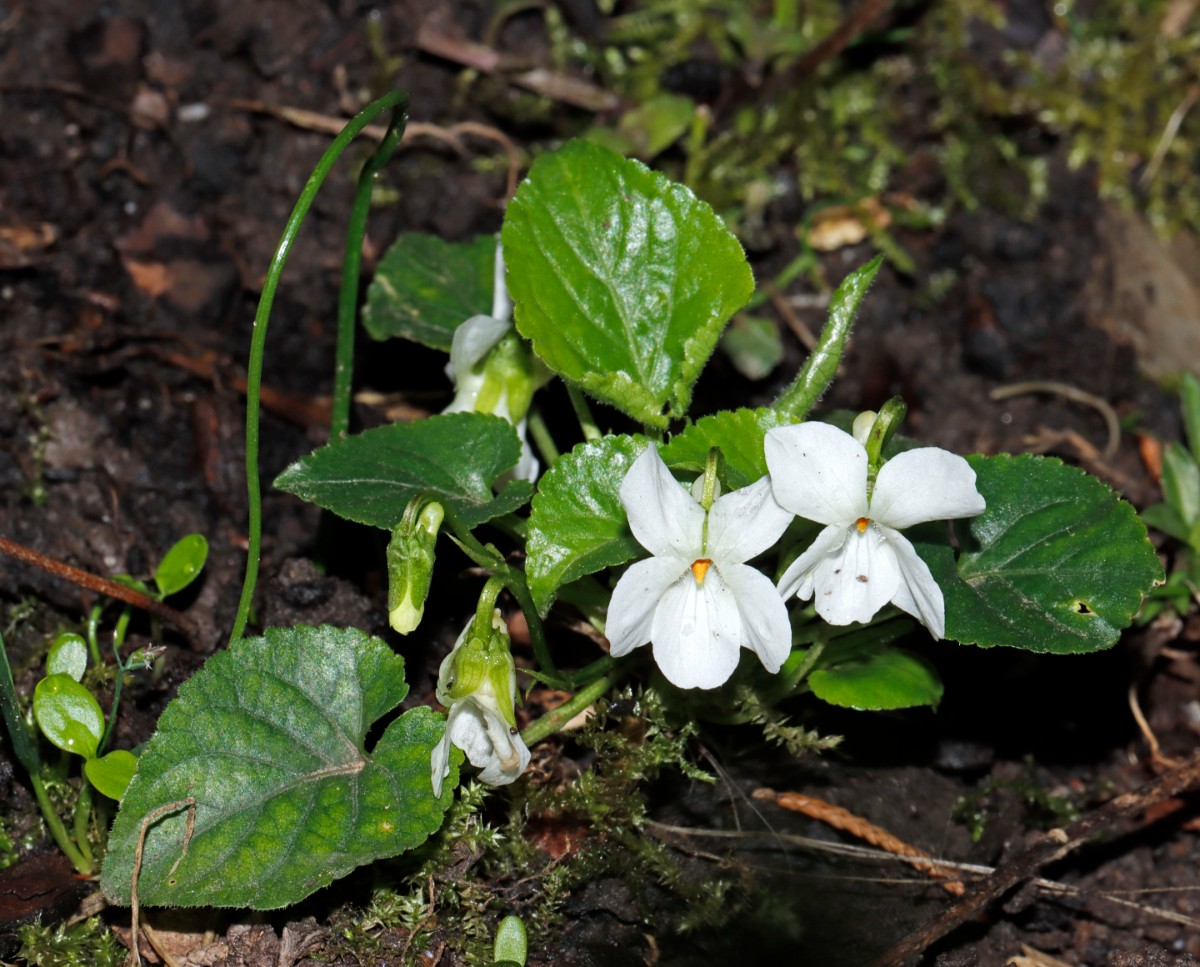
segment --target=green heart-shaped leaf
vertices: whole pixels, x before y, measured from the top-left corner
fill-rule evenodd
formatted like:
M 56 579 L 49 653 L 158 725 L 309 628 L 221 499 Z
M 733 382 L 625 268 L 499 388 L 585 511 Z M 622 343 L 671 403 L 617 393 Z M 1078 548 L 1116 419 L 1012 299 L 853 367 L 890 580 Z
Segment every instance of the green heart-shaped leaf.
M 60 749 L 89 759 L 95 757 L 104 728 L 103 712 L 91 692 L 68 674 L 55 673 L 41 680 L 35 688 L 33 710 L 38 726 L 49 741 Z
M 539 493 L 534 497 L 529 520 L 526 569 L 531 593 L 540 612 L 545 616 L 560 587 L 600 569 L 629 561 L 640 553 L 640 546 L 631 533 L 619 495 L 619 487 L 633 461 L 648 445 L 646 438 L 634 436 L 608 436 L 597 441 L 579 444 L 569 453 L 561 456 L 539 480 Z
M 415 422 L 382 426 L 331 443 L 288 467 L 275 481 L 275 486 L 352 521 L 392 530 L 401 522 L 408 503 L 415 496 L 430 495 L 469 528 L 519 508 L 530 498 L 533 489 L 527 481 L 511 481 L 500 495 L 493 494 L 492 483 L 516 464 L 522 446 L 512 425 L 499 417 L 479 413 L 438 414 Z
M 986 647 L 1004 645 L 1036 652 L 1087 653 L 1112 646 L 1133 617 L 1149 589 L 1163 578 L 1162 566 L 1134 509 L 1098 480 L 1054 458 L 1004 455 L 991 457 L 967 457 L 977 476 L 977 486 L 987 503 L 985 512 L 969 521 L 970 542 L 956 564 L 950 548 L 929 544 L 916 545 L 943 590 L 946 604 L 946 637 Z
M 163 558 L 155 572 L 155 581 L 161 595 L 167 597 L 185 588 L 194 581 L 204 567 L 208 551 L 208 542 L 202 534 L 194 533 L 186 536 L 176 543 Z
M 720 412 L 702 418 L 675 436 L 660 452 L 668 466 L 686 468 L 699 474 L 704 472 L 708 452 L 711 447 L 719 447 L 724 457 L 725 482 L 730 489 L 738 489 L 756 481 L 767 473 L 764 451 L 764 436 L 770 429 L 792 422 L 772 408 L 762 408 Z
M 368 290 L 362 318 L 366 331 L 376 340 L 403 337 L 449 353 L 455 328 L 473 315 L 490 313 L 493 304 L 495 236 L 481 236 L 469 243 L 451 243 L 431 235 L 412 233 L 401 235 L 380 260 Z
M 729 319 L 753 292 L 753 278 L 739 243 L 707 204 L 698 200 L 689 189 L 591 142 L 575 141 L 537 160 L 509 205 L 502 236 L 517 327 L 549 368 L 643 423 L 660 428 L 686 412 L 694 384 Z
M 195 799 L 195 829 L 184 856 L 183 846 L 187 812 L 183 806 L 149 826 L 137 888 L 142 904 L 230 906 L 272 909 L 295 903 L 359 865 L 413 848 L 438 828 L 458 781 L 454 770 L 439 801 L 431 790 L 431 751 L 444 731 L 444 719 L 426 707 L 414 708 L 391 723 L 369 753 L 363 744 L 372 725 L 397 706 L 407 692 L 401 659 L 381 641 L 354 629 L 299 627 L 267 630 L 264 637 L 241 640 L 212 658 L 185 684 L 161 717 L 112 828 L 102 878 L 104 891 L 113 902 L 128 904 L 137 842 L 144 818 L 165 806 Z

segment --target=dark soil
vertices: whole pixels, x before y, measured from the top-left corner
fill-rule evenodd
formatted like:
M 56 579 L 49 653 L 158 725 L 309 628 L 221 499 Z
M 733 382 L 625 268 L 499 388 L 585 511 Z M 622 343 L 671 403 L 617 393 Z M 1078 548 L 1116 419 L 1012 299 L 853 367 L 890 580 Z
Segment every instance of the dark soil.
M 205 533 L 212 549 L 202 585 L 180 602 L 199 629 L 192 640 L 168 632 L 165 674 L 138 682 L 121 718 L 118 746 L 144 742 L 173 691 L 227 638 L 240 591 L 245 544 L 241 382 L 260 283 L 290 208 L 330 137 L 236 103 L 253 101 L 343 118 L 386 81 L 411 92 L 414 120 L 447 126 L 468 119 L 498 127 L 527 150 L 584 128 L 593 117 L 562 107 L 553 124 L 521 118 L 515 91 L 491 79 L 466 92 L 461 68 L 413 49 L 424 5 L 401 1 L 379 9 L 356 0 L 201 0 L 194 2 L 51 0 L 0 7 L 0 534 L 95 574 L 148 576 L 159 556 L 186 532 Z M 802 791 L 841 805 L 932 855 L 996 867 L 1063 818 L 1052 806 L 1089 810 L 1155 775 L 1126 700 L 1132 682 L 1167 757 L 1189 755 L 1197 733 L 1196 621 L 1133 632 L 1111 653 L 1084 658 L 1042 658 L 942 644 L 924 646 L 947 677 L 941 710 L 882 716 L 825 714 L 809 723 L 847 738 L 838 751 L 796 762 L 744 749 L 759 744 L 753 729 L 705 738 L 728 778 L 714 787 L 668 781 L 653 789 L 655 816 L 669 826 L 766 831 L 744 840 L 687 838 L 652 827 L 708 876 L 714 854 L 766 890 L 723 931 L 679 934 L 673 897 L 637 876 L 598 880 L 570 899 L 564 937 L 534 938 L 536 964 L 700 964 L 750 957 L 846 967 L 865 963 L 952 901 L 933 880 L 904 866 L 821 854 L 781 835 L 857 842 L 750 795 L 761 787 Z M 1068 171 L 1062 145 L 1043 139 L 1052 198 L 1032 223 L 990 208 L 954 214 L 940 229 L 898 234 L 917 266 L 908 278 L 886 269 L 866 302 L 842 373 L 824 405 L 862 409 L 901 392 L 910 404 L 909 433 L 958 452 L 1047 451 L 1087 467 L 1143 506 L 1160 498 L 1131 433 L 1105 458 L 1105 424 L 1095 410 L 1050 394 L 992 402 L 988 391 L 1019 380 L 1059 380 L 1108 400 L 1121 419 L 1171 440 L 1181 435 L 1175 400 L 1139 373 L 1138 339 L 1115 324 L 1154 315 L 1158 279 L 1128 279 L 1129 267 L 1169 258 L 1128 250 L 1086 171 Z M 1028 889 L 1005 897 L 926 952 L 924 963 L 952 967 L 1046 964 L 1184 965 L 1200 954 L 1200 931 L 1100 894 L 1200 918 L 1195 801 L 1172 800 L 1042 872 L 1073 892 Z M 324 440 L 342 239 L 354 165 L 343 162 L 320 195 L 289 261 L 270 332 L 264 382 L 277 394 L 264 418 L 263 479 Z M 382 546 L 294 499 L 268 492 L 259 618 L 270 623 L 343 623 L 383 632 Z M 467 138 L 463 155 L 424 138 L 403 148 L 385 174 L 397 200 L 373 211 L 367 250 L 373 258 L 403 229 L 458 239 L 500 227 L 508 163 L 494 140 Z M 19 688 L 30 690 L 49 634 L 80 622 L 95 596 L 25 564 L 0 557 L 0 609 Z M 208 964 L 320 963 L 329 913 L 345 893 L 264 925 L 232 927 Z M 363 349 L 356 384 L 433 411 L 448 401 L 439 359 L 407 346 Z M 804 355 L 790 343 L 787 362 L 769 379 L 748 388 L 719 354 L 697 393 L 698 410 L 731 399 L 770 399 Z M 756 274 L 769 279 L 795 254 L 787 200 L 768 212 L 777 244 L 754 256 Z M 429 698 L 444 633 L 404 641 L 416 698 Z M 480 38 L 491 5 L 461 1 L 435 14 L 442 31 Z M 919 150 L 897 189 L 935 200 L 946 190 Z M 543 55 L 537 18 L 515 17 L 503 39 L 528 57 Z M 872 255 L 862 244 L 826 255 L 824 273 L 835 282 Z M 31 795 L 6 762 L 2 778 L 10 818 L 30 814 Z M 62 917 L 63 869 L 36 859 L 51 881 L 35 912 Z M 399 65 L 391 77 L 366 43 L 372 17 Z M 985 817 L 977 843 L 955 817 L 966 799 Z M 446 628 L 461 622 L 448 593 L 430 607 Z M 927 281 L 941 272 L 955 280 L 944 298 L 929 300 Z M 379 405 L 362 401 L 355 417 L 362 424 L 382 421 Z M 30 889 L 0 884 L 0 911 Z M 138 620 L 130 647 L 146 642 L 151 626 Z M 799 308 L 803 321 L 819 329 L 822 311 Z

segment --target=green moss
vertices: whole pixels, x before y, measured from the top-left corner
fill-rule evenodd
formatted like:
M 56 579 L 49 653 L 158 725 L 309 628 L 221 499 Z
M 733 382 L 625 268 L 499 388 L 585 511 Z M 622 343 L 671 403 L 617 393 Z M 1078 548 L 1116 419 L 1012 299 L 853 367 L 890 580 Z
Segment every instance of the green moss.
M 33 967 L 117 967 L 124 962 L 127 952 L 116 940 L 98 917 L 70 925 L 60 924 L 53 927 L 31 924 L 19 927 L 16 932 L 21 945 L 18 955 L 20 961 Z

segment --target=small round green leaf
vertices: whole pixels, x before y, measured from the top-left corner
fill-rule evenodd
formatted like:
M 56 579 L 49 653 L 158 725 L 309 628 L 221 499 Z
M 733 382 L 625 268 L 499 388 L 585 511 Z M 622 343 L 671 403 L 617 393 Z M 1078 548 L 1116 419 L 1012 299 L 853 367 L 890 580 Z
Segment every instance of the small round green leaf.
M 831 704 L 862 710 L 885 710 L 924 706 L 937 706 L 942 698 L 943 686 L 936 672 L 924 659 L 902 650 L 889 649 L 858 660 L 851 660 L 812 672 L 807 680 L 815 696 Z
M 165 598 L 182 590 L 192 583 L 202 570 L 206 562 L 208 551 L 208 543 L 205 537 L 197 532 L 186 536 L 179 541 L 166 553 L 155 572 L 155 581 L 161 595 Z
M 412 849 L 439 827 L 458 781 L 454 768 L 438 800 L 431 790 L 431 751 L 445 731 L 444 718 L 426 707 L 415 708 L 391 722 L 369 753 L 365 746 L 368 731 L 406 696 L 402 660 L 381 641 L 354 629 L 300 627 L 268 630 L 262 638 L 242 639 L 212 658 L 186 682 L 161 717 L 112 827 L 102 877 L 103 890 L 113 902 L 128 904 L 137 841 L 145 818 L 165 805 L 195 799 L 195 829 L 185 856 L 181 854 L 188 811 L 182 807 L 149 827 L 138 888 L 143 905 L 230 906 L 273 909 L 293 904 L 359 865 Z
M 68 631 L 57 636 L 48 654 L 47 661 L 47 675 L 63 674 L 67 675 L 77 682 L 81 681 L 87 667 L 88 659 L 87 645 L 82 636 Z
M 527 481 L 511 481 L 498 496 L 491 488 L 497 478 L 516 464 L 522 446 L 513 426 L 498 416 L 468 412 L 431 416 L 427 419 L 378 427 L 336 441 L 295 462 L 276 479 L 275 486 L 352 521 L 392 530 L 400 523 L 411 499 L 424 495 L 436 500 L 470 528 L 521 507 L 531 496 L 532 488 Z
M 372 338 L 380 340 L 401 336 L 449 353 L 456 327 L 471 316 L 490 313 L 493 304 L 495 236 L 481 236 L 469 243 L 451 243 L 432 235 L 410 233 L 401 235 L 380 260 L 368 292 L 362 315 L 363 324 Z
M 504 918 L 498 927 L 495 939 L 493 957 L 498 962 L 511 962 L 524 967 L 527 957 L 527 940 L 526 929 L 521 918 L 513 914 Z
M 85 762 L 84 767 L 87 778 L 96 789 L 109 798 L 120 801 L 133 778 L 137 768 L 138 760 L 136 755 L 126 750 L 114 750 L 99 758 L 90 759 Z
M 977 456 L 967 457 L 977 476 L 977 486 L 987 503 L 985 512 L 971 520 L 957 568 L 949 547 L 917 543 L 916 547 L 945 593 L 947 638 L 986 647 L 1001 645 L 1048 653 L 1087 653 L 1112 646 L 1132 620 L 1147 592 L 1164 577 L 1162 567 L 1136 511 L 1102 482 L 1054 458 L 1025 455 Z
M 642 423 L 664 429 L 670 419 L 685 415 L 694 385 L 729 319 L 753 292 L 753 278 L 740 245 L 713 210 L 684 187 L 636 162 L 587 141 L 575 141 L 537 160 L 508 207 L 502 235 L 517 328 L 549 368 Z
M 534 497 L 529 520 L 526 569 L 531 594 L 542 615 L 546 614 L 560 587 L 588 574 L 631 560 L 640 553 L 640 546 L 631 533 L 619 495 L 619 487 L 633 461 L 649 443 L 641 436 L 611 436 L 576 446 L 570 453 L 562 455 L 540 479 L 538 494 Z
M 33 710 L 38 726 L 49 741 L 57 747 L 88 759 L 95 757 L 104 728 L 104 717 L 98 702 L 90 691 L 68 674 L 55 673 L 41 680 L 35 688 Z

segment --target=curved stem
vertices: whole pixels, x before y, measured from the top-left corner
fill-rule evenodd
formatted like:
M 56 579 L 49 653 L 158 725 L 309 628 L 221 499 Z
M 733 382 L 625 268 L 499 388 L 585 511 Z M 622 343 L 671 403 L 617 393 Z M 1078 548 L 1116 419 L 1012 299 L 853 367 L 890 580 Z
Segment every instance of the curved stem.
M 590 442 L 600 439 L 602 435 L 595 420 L 588 403 L 583 393 L 580 389 L 569 382 L 565 383 L 572 407 L 580 424 L 584 439 Z
M 85 876 L 91 876 L 94 872 L 94 862 L 89 862 L 69 836 L 64 825 L 54 810 L 40 776 L 36 773 L 30 773 L 30 781 L 43 816 L 44 821 L 51 836 L 79 873 Z
M 407 94 L 393 91 L 375 101 L 349 122 L 318 161 L 289 218 L 265 277 L 255 318 L 247 371 L 246 460 L 246 476 L 248 503 L 248 554 L 243 588 L 230 638 L 231 643 L 242 636 L 247 622 L 258 574 L 262 529 L 260 476 L 258 467 L 261 379 L 267 327 L 276 291 L 287 259 L 298 232 L 324 180 L 344 150 L 370 122 L 383 112 L 407 102 Z
M 338 326 L 330 435 L 331 440 L 345 436 L 349 428 L 353 366 L 362 247 L 371 198 L 377 176 L 394 153 L 402 138 L 408 119 L 407 96 L 394 107 L 388 128 L 381 142 L 365 164 L 359 177 L 347 232 L 338 308 Z
M 94 798 L 94 790 L 90 783 L 84 775 L 81 779 L 82 784 L 76 806 L 73 825 L 73 839 L 82 856 L 90 866 L 94 866 L 95 860 L 88 838 L 88 827 L 91 817 Z
M 539 665 L 539 673 L 544 680 L 555 685 L 561 684 L 548 645 L 539 613 L 534 603 L 522 570 L 507 563 L 499 552 L 494 547 L 483 545 L 469 530 L 459 523 L 456 516 L 447 508 L 446 519 L 450 525 L 452 538 L 474 563 L 489 570 L 503 581 L 505 586 L 515 598 L 525 616 L 529 630 L 531 645 Z
M 559 730 L 579 713 L 590 706 L 623 677 L 624 670 L 615 670 L 609 674 L 593 682 L 578 692 L 568 701 L 531 724 L 520 735 L 526 745 L 531 745 L 548 737 Z

